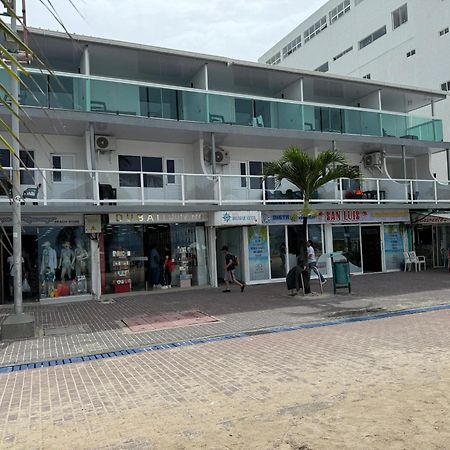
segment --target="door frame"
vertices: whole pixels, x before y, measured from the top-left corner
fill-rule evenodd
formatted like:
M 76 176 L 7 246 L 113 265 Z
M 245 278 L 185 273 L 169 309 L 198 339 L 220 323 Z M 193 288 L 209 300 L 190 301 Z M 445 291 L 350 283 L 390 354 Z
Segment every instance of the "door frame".
M 384 251 L 385 247 L 384 236 L 384 223 L 366 223 L 364 224 L 360 224 L 360 232 L 361 254 L 361 259 L 362 273 L 381 273 L 385 272 L 385 258 Z M 380 247 L 381 271 L 377 272 L 365 272 L 364 269 L 363 249 L 362 232 L 363 227 L 379 227 Z

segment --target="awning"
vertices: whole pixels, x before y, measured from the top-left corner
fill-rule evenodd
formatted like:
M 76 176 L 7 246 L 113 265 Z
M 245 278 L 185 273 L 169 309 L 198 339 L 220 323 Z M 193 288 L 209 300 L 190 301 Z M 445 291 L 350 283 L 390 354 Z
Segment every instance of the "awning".
M 411 213 L 412 219 L 412 224 L 450 224 L 450 212 L 437 212 L 432 214 L 420 213 Z

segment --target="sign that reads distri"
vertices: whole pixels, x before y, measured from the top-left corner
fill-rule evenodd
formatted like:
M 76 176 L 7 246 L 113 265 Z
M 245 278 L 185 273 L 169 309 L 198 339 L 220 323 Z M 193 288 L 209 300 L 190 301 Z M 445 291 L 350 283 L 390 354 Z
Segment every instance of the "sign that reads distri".
M 109 214 L 109 224 L 141 224 L 160 223 L 185 223 L 206 222 L 208 219 L 208 213 L 204 212 L 192 213 L 185 212 L 181 213 L 113 213 Z

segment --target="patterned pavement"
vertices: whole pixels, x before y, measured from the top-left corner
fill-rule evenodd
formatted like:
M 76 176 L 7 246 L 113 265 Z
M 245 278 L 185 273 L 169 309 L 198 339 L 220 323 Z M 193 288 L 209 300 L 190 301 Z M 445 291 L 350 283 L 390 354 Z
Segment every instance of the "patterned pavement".
M 79 355 L 86 355 L 209 336 L 222 335 L 247 330 L 316 321 L 386 310 L 393 310 L 450 303 L 450 275 L 444 271 L 427 271 L 418 273 L 411 272 L 356 276 L 352 280 L 353 294 L 349 295 L 341 291 L 337 296 L 333 296 L 331 282 L 325 284 L 325 294 L 321 296 L 289 296 L 283 284 L 249 286 L 242 295 L 237 289 L 230 295 L 223 294 L 220 289 L 196 289 L 181 291 L 174 290 L 115 298 L 113 303 L 103 303 L 91 301 L 56 305 L 27 304 L 25 310 L 35 316 L 38 333 L 38 338 L 12 342 L 0 342 L 0 367 L 20 363 L 33 362 Z M 220 320 L 216 322 L 200 325 L 133 333 L 122 322 L 124 318 L 147 315 L 180 313 L 184 311 L 201 311 Z M 10 311 L 12 307 L 0 307 L 0 324 Z
M 0 448 L 5 449 L 245 449 L 323 449 L 448 448 L 450 429 L 446 418 L 450 412 L 450 395 L 448 374 L 450 350 L 450 311 L 439 311 L 358 323 L 264 335 L 98 361 L 0 375 Z M 427 397 L 430 386 L 443 385 L 439 395 Z M 385 398 L 378 408 L 368 407 L 366 402 L 377 402 L 379 398 Z M 395 396 L 402 394 L 402 402 L 394 402 Z

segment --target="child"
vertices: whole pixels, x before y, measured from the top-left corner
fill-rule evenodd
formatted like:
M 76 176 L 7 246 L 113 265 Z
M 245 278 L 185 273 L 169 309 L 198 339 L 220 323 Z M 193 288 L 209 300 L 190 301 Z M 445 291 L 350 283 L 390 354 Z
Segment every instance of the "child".
M 174 259 L 170 259 L 170 255 L 166 255 L 166 257 L 164 263 L 164 281 L 165 285 L 162 287 L 166 289 L 173 287 L 171 286 L 172 280 L 172 273 L 174 269 L 175 262 Z

